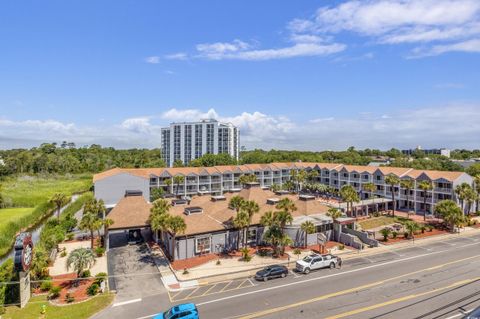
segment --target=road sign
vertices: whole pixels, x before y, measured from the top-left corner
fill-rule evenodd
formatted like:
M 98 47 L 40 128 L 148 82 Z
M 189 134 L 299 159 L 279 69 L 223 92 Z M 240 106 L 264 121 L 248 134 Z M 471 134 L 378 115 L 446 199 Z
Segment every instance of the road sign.
M 320 233 L 318 234 L 317 235 L 317 240 L 319 244 L 323 245 L 327 242 L 327 238 L 325 234 L 321 233 Z

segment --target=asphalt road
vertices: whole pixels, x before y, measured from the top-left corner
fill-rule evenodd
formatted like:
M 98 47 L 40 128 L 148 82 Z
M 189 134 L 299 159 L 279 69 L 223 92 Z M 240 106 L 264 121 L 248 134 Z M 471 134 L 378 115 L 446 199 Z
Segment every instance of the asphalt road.
M 419 244 L 403 249 L 366 257 L 352 259 L 345 261 L 342 269 L 324 269 L 305 275 L 291 273 L 287 278 L 272 280 L 267 283 L 244 279 L 209 285 L 176 293 L 162 293 L 146 296 L 128 303 L 109 308 L 94 318 L 146 319 L 174 304 L 192 302 L 197 304 L 201 318 L 215 319 L 236 318 L 421 318 L 461 318 L 459 307 L 469 310 L 480 305 L 480 233 L 471 237 L 458 237 L 447 242 L 438 241 L 424 245 Z

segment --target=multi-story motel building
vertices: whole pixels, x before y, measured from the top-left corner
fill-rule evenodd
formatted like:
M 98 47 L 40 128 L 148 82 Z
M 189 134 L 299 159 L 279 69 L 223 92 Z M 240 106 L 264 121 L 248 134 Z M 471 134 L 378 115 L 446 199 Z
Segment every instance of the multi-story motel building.
M 289 163 L 252 164 L 229 166 L 199 167 L 132 169 L 126 169 L 116 168 L 94 175 L 95 197 L 103 199 L 106 204 L 112 207 L 124 196 L 126 190 L 140 190 L 147 201 L 150 201 L 150 190 L 154 188 L 163 188 L 166 193 L 191 196 L 204 194 L 221 195 L 226 192 L 241 191 L 240 176 L 247 174 L 255 174 L 261 187 L 269 187 L 274 184 L 281 185 L 290 179 L 292 171 L 305 170 L 310 171 L 314 170 L 318 172 L 317 182 L 330 186 L 338 190 L 343 186 L 348 184 L 353 186 L 359 193 L 362 199 L 369 199 L 375 197 L 391 198 L 392 190 L 390 186 L 385 183 L 385 177 L 391 174 L 395 175 L 401 179 L 412 179 L 415 187 L 407 194 L 406 190 L 397 185 L 394 189 L 397 209 L 412 210 L 416 212 L 432 211 L 435 204 L 444 199 L 456 200 L 454 189 L 458 185 L 464 183 L 473 184 L 473 178 L 464 172 L 420 170 L 408 168 L 360 166 L 338 164 L 334 163 L 314 163 L 297 162 Z M 418 185 L 423 179 L 432 182 L 433 190 L 426 193 L 419 189 Z M 370 182 L 375 184 L 376 190 L 373 194 L 364 190 L 363 185 Z M 174 184 L 173 177 L 177 175 L 184 175 L 184 181 L 180 185 Z M 423 207 L 424 197 L 427 196 L 426 207 Z
M 226 153 L 238 160 L 239 152 L 239 129 L 230 123 L 221 123 L 212 119 L 198 122 L 171 123 L 169 127 L 161 129 L 161 147 L 163 159 L 168 166 L 172 167 L 174 162 L 180 160 L 187 166 L 191 160 L 196 159 L 205 154 L 219 154 Z
M 422 213 L 424 196 L 427 196 L 427 210 L 431 211 L 435 204 L 444 199 L 456 200 L 454 188 L 461 183 L 472 183 L 472 177 L 462 172 L 452 172 L 417 170 L 405 168 L 357 166 L 328 163 L 305 163 L 299 162 L 206 167 L 161 168 L 139 169 L 113 169 L 94 175 L 95 197 L 104 201 L 111 210 L 107 216 L 115 221 L 110 234 L 123 236 L 123 232 L 128 229 L 138 228 L 149 229 L 148 220 L 151 206 L 150 193 L 153 188 L 162 188 L 168 193 L 186 196 L 182 199 L 171 199 L 172 203 L 171 213 L 183 217 L 187 225 L 186 232 L 175 237 L 175 246 L 172 251 L 172 234 L 163 231 L 163 238 L 156 239 L 164 243 L 166 251 L 179 259 L 190 258 L 201 254 L 218 252 L 233 249 L 242 245 L 245 236 L 233 227 L 232 221 L 235 216 L 235 211 L 227 206 L 231 196 L 238 195 L 247 200 L 254 200 L 260 205 L 260 213 L 255 215 L 246 235 L 246 242 L 250 245 L 262 244 L 263 226 L 258 223 L 263 212 L 275 209 L 275 204 L 282 198 L 287 197 L 294 201 L 298 209 L 294 214 L 294 220 L 287 230 L 295 245 L 303 245 L 306 237 L 300 226 L 303 221 L 310 220 L 316 225 L 316 233 L 307 235 L 307 245 L 316 244 L 318 233 L 322 233 L 329 239 L 333 239 L 357 248 L 363 244 L 375 245 L 376 241 L 368 238 L 365 233 L 355 231 L 353 225 L 356 219 L 345 217 L 336 226 L 326 213 L 329 207 L 312 196 L 286 194 L 282 192 L 274 193 L 267 188 L 274 184 L 282 184 L 290 179 L 292 171 L 305 170 L 318 172 L 317 182 L 339 189 L 344 185 L 351 184 L 361 195 L 360 213 L 365 213 L 364 207 L 371 206 L 373 195 L 377 196 L 374 202 L 384 204 L 383 209 L 391 207 L 391 187 L 385 183 L 385 177 L 393 173 L 401 179 L 410 179 L 414 181 L 414 189 L 410 190 L 407 203 L 407 191 L 398 186 L 394 188 L 398 209 L 413 210 Z M 258 180 L 258 185 L 240 186 L 239 177 L 245 174 L 254 174 Z M 427 180 L 433 183 L 433 189 L 426 194 L 417 187 L 421 180 Z M 362 190 L 362 184 L 373 182 L 377 190 L 372 194 Z M 173 181 L 173 176 L 181 175 L 185 177 L 184 182 L 177 186 Z M 332 237 L 334 227 L 337 227 L 336 238 Z

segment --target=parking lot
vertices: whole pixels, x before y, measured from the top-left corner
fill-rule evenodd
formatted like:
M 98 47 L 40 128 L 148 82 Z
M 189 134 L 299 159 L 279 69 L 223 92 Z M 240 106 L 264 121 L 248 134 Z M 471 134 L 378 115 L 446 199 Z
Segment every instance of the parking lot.
M 109 283 L 111 289 L 117 291 L 116 300 L 118 302 L 154 295 L 158 293 L 164 293 L 165 289 L 161 280 L 160 274 L 151 256 L 145 243 L 133 245 L 128 245 L 126 237 L 124 233 L 110 234 L 111 249 L 107 252 L 110 278 Z

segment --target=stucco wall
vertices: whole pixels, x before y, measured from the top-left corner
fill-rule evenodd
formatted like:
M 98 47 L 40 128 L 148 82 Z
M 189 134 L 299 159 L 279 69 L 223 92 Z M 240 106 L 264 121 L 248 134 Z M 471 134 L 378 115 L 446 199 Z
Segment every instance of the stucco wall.
M 149 180 L 148 180 L 135 176 L 125 173 L 119 174 L 109 177 L 100 180 L 95 183 L 94 190 L 95 197 L 104 201 L 106 205 L 114 205 L 118 203 L 120 199 L 124 197 L 126 190 L 138 190 L 142 191 L 144 197 L 148 202 L 150 194 L 149 187 Z

